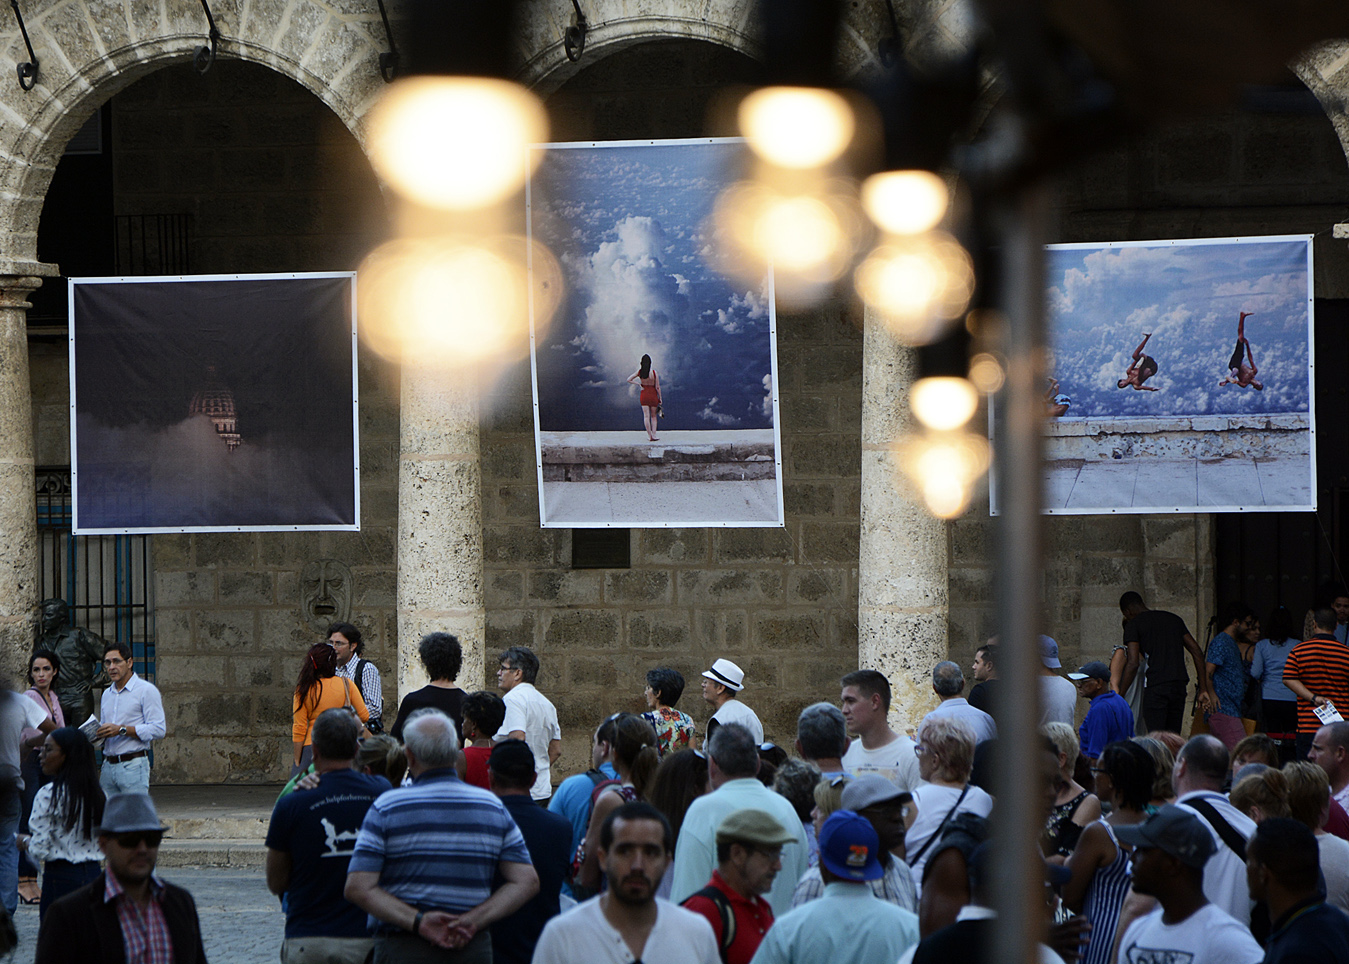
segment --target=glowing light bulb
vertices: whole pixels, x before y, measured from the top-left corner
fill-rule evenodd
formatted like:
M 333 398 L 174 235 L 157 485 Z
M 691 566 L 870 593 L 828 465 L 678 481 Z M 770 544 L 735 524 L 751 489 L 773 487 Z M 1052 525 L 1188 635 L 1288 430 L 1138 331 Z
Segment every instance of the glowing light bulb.
M 847 100 L 835 92 L 820 88 L 794 87 L 768 87 L 754 91 L 743 99 L 738 110 L 738 124 L 752 150 L 762 158 L 781 167 L 799 169 L 822 167 L 840 156 L 852 140 L 856 124 L 853 111 Z
M 952 518 L 966 510 L 974 491 L 974 484 L 987 469 L 989 461 L 989 445 L 983 437 L 963 432 L 956 431 L 931 433 L 901 441 L 893 448 L 895 461 L 917 489 L 929 511 L 939 518 Z
M 398 361 L 409 359 L 451 367 L 462 367 L 525 351 L 532 299 L 535 326 L 546 325 L 561 298 L 561 273 L 554 258 L 541 244 L 528 249 L 534 274 L 526 270 L 526 241 L 521 238 L 499 238 L 488 244 L 461 237 L 392 240 L 371 253 L 359 270 L 360 336 L 379 354 Z
M 1005 380 L 1005 373 L 1002 365 L 992 353 L 977 353 L 971 360 L 969 374 L 969 380 L 979 392 L 986 394 L 994 394 L 1000 390 Z
M 457 210 L 485 207 L 504 199 L 522 186 L 527 175 L 527 145 L 547 139 L 547 116 L 538 98 L 520 86 L 506 81 L 479 77 L 418 77 L 402 78 L 388 88 L 369 116 L 369 144 L 371 161 L 379 175 L 410 200 L 435 208 Z
M 872 176 L 863 182 L 861 193 L 862 204 L 868 215 L 880 228 L 893 234 L 918 234 L 936 227 L 945 215 L 949 201 L 949 193 L 944 180 L 929 171 L 910 170 L 883 172 Z
M 916 418 L 925 426 L 937 431 L 950 431 L 965 425 L 975 413 L 978 403 L 978 394 L 973 384 L 965 378 L 955 377 L 929 377 L 918 380 L 912 387 L 910 398 L 911 408 Z
M 727 188 L 718 199 L 713 211 L 712 256 L 720 269 L 747 283 L 759 284 L 768 268 L 773 270 L 775 292 L 782 302 L 796 306 L 812 305 L 827 296 L 829 287 L 846 271 L 859 235 L 860 215 L 839 186 L 827 181 L 805 193 L 788 193 L 757 181 L 741 181 Z
M 951 318 L 963 312 L 973 292 L 974 278 L 972 261 L 962 246 L 951 236 L 937 230 L 919 236 L 891 239 L 875 248 L 855 271 L 854 278 L 857 292 L 878 313 L 899 340 L 912 345 L 926 344 L 940 334 Z

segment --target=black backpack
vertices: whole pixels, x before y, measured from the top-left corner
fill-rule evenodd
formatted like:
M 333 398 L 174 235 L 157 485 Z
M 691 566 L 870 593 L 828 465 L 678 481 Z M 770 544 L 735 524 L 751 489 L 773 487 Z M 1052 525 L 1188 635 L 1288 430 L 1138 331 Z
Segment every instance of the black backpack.
M 353 673 L 354 681 L 363 700 L 368 701 L 362 685 L 364 667 L 370 663 L 363 658 L 358 657 L 357 664 Z M 366 723 L 367 728 L 371 734 L 383 733 L 382 718 L 372 716 Z
M 721 919 L 722 927 L 719 945 L 719 952 L 721 959 L 725 964 L 729 948 L 735 939 L 737 931 L 735 916 L 728 899 L 719 888 L 709 885 L 686 899 L 681 906 L 687 907 L 688 902 L 695 898 L 701 897 L 709 899 L 717 909 Z

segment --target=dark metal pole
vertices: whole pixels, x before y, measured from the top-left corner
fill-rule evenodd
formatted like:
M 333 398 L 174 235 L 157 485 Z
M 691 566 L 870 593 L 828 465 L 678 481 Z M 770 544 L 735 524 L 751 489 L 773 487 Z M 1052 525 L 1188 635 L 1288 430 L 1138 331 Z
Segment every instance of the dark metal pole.
M 1042 548 L 1041 527 L 1041 381 L 1043 341 L 1043 246 L 1048 205 L 1044 187 L 1034 186 L 1018 191 L 1000 211 L 1002 339 L 1007 378 L 997 400 L 996 473 L 999 517 L 996 529 L 1001 685 L 1004 696 L 1000 715 L 994 832 L 996 843 L 994 857 L 997 960 L 1020 964 L 1036 964 L 1045 911 L 1042 864 L 1037 843 L 1043 820 L 1042 762 L 1038 747 Z

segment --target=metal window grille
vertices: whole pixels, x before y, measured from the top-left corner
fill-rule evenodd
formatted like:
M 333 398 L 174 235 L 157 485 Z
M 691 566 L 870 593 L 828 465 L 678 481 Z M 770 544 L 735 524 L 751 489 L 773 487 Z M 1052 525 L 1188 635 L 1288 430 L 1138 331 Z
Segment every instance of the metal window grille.
M 190 273 L 189 255 L 192 229 L 192 216 L 185 214 L 160 214 L 156 215 L 119 215 L 114 218 L 114 267 L 117 275 L 177 275 Z
M 70 607 L 72 622 L 100 635 L 104 640 L 125 642 L 132 648 L 134 670 L 145 679 L 155 680 L 155 626 L 150 537 L 145 535 L 75 536 L 72 532 L 71 480 L 69 467 L 38 467 L 36 477 L 40 599 L 63 598 Z

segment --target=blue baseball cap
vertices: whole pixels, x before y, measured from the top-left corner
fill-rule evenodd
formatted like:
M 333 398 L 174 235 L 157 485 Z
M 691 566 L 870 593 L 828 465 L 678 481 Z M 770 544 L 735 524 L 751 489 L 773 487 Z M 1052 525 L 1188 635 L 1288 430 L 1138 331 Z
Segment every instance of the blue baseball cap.
M 831 873 L 846 881 L 867 881 L 879 879 L 885 875 L 879 860 L 879 839 L 870 821 L 852 810 L 837 810 L 827 818 L 819 834 L 820 860 Z

